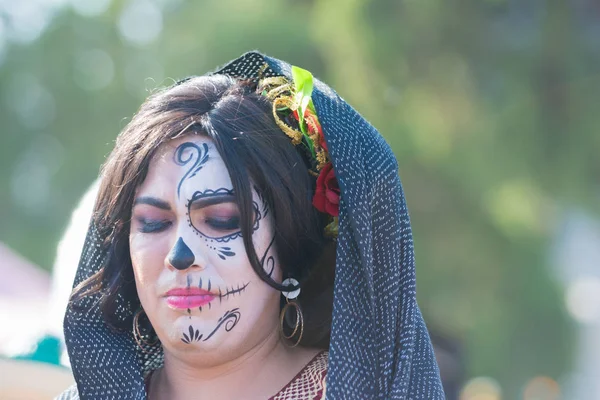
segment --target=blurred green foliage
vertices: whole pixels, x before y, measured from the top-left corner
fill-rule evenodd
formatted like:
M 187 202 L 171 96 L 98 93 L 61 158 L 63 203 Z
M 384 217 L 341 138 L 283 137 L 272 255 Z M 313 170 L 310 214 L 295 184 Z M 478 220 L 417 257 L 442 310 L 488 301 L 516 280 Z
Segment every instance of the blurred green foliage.
M 594 21 L 600 11 L 594 2 L 479 0 L 436 1 L 432 0 L 222 0 L 218 1 L 116 0 L 95 16 L 82 16 L 66 5 L 57 9 L 47 29 L 38 39 L 22 45 L 15 39 L 7 48 L 0 70 L 1 122 L 0 239 L 43 267 L 51 269 L 56 246 L 75 203 L 95 177 L 116 136 L 149 93 L 184 76 L 202 74 L 248 50 L 257 49 L 307 69 L 333 87 L 381 131 L 397 154 L 413 223 L 417 257 L 420 304 L 429 326 L 464 343 L 468 376 L 489 375 L 499 379 L 509 398 L 514 398 L 527 380 L 539 374 L 557 378 L 569 368 L 572 337 L 559 286 L 550 275 L 550 246 L 565 209 L 578 206 L 598 213 L 598 204 L 600 92 L 600 32 Z

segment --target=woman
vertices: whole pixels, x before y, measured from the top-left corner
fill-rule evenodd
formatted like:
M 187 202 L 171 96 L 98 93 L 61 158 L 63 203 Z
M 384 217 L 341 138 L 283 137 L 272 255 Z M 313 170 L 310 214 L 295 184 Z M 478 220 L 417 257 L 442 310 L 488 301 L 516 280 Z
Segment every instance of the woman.
M 83 252 L 73 296 L 65 319 L 65 336 L 77 385 L 61 398 L 103 399 L 202 399 L 206 398 L 283 399 L 390 399 L 442 399 L 443 394 L 428 335 L 415 301 L 414 264 L 410 228 L 394 156 L 378 132 L 324 84 L 312 80 L 310 73 L 257 53 L 248 53 L 213 74 L 185 80 L 149 98 L 122 133 L 103 170 L 96 209 Z

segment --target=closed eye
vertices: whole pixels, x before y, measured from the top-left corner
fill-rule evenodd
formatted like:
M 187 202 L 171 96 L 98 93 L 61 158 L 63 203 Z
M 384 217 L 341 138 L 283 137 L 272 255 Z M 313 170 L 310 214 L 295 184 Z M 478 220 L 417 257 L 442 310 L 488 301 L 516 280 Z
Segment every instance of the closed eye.
M 171 221 L 167 220 L 154 220 L 141 218 L 138 219 L 139 225 L 139 229 L 138 227 L 139 232 L 144 233 L 156 233 L 161 232 L 165 230 L 171 226 Z
M 236 230 L 240 228 L 240 219 L 238 215 L 233 217 L 225 218 L 207 218 L 205 221 L 206 224 L 212 228 L 221 231 L 229 231 Z

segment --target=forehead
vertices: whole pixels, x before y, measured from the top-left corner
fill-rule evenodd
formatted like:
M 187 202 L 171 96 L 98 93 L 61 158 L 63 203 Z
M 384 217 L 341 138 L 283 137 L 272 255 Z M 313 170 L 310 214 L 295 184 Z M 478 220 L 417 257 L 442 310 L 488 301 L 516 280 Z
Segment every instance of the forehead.
M 161 145 L 150 163 L 146 178 L 138 190 L 138 195 L 149 195 L 158 196 L 170 200 L 173 194 L 178 198 L 189 198 L 193 192 L 223 188 L 232 189 L 232 183 L 225 165 L 212 140 L 205 136 L 193 135 L 187 135 Z

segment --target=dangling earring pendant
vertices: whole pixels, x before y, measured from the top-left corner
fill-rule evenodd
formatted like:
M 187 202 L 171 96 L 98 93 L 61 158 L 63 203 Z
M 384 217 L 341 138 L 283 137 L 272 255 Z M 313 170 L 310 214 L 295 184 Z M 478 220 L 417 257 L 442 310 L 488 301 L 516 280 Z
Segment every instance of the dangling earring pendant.
M 298 334 L 297 339 L 289 347 L 297 347 L 301 341 L 303 334 L 304 323 L 303 322 L 303 316 L 301 308 L 297 301 L 293 301 L 300 295 L 300 288 L 299 288 L 290 292 L 286 291 L 282 291 L 282 295 L 286 298 L 286 303 L 282 309 L 280 315 L 280 333 L 286 341 L 291 340 Z M 285 328 L 286 322 L 289 322 L 287 313 L 290 308 L 294 308 L 295 312 L 295 321 L 292 332 L 289 334 L 285 334 Z M 282 282 L 282 285 L 287 286 L 292 285 L 298 288 L 299 282 L 291 277 Z M 288 324 L 290 329 L 292 324 Z
M 292 291 L 283 291 L 281 292 L 284 297 L 289 300 L 291 300 L 296 299 L 299 295 L 301 290 L 299 287 L 299 283 L 296 279 L 292 278 L 286 278 L 282 283 L 283 286 L 293 286 L 297 287 L 297 289 Z

